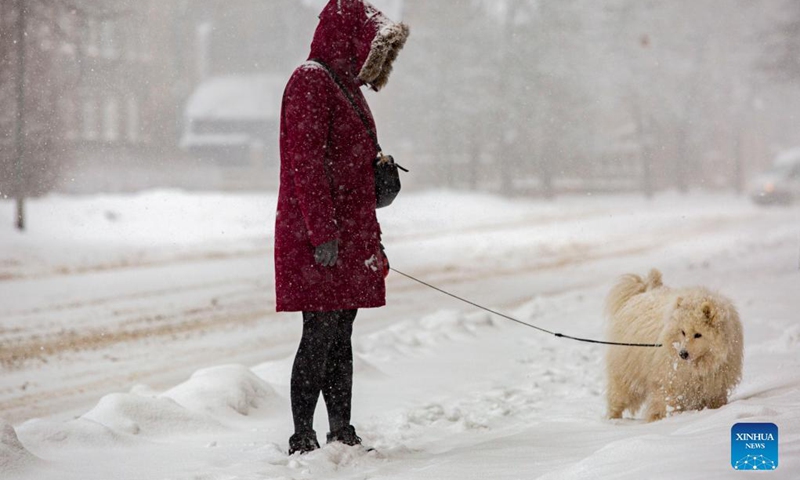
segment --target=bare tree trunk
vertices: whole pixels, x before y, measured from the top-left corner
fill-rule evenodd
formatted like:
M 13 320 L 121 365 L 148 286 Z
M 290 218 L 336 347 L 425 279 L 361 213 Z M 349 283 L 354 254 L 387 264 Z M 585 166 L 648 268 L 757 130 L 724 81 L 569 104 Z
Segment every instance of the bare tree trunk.
M 688 174 L 688 159 L 686 158 L 689 153 L 688 144 L 689 135 L 684 126 L 680 126 L 676 135 L 677 153 L 674 163 L 675 186 L 680 193 L 684 194 L 688 192 L 688 184 L 687 180 Z
M 469 188 L 473 191 L 478 191 L 478 184 L 480 161 L 481 154 L 480 139 L 480 130 L 473 127 L 472 130 L 469 152 Z
M 641 184 L 641 189 L 646 198 L 652 198 L 654 193 L 651 164 L 652 156 L 650 149 L 648 134 L 642 106 L 641 96 L 637 92 L 630 94 L 632 114 L 634 118 L 636 127 L 636 133 L 640 144 Z
M 749 108 L 753 101 L 753 89 L 748 86 L 743 89 L 744 91 L 740 98 L 733 99 L 739 104 L 739 108 L 734 109 L 736 119 L 734 126 L 734 150 L 733 155 L 734 159 L 733 176 L 732 182 L 735 193 L 740 194 L 744 193 L 745 187 L 745 163 L 744 154 L 746 121 L 750 116 Z
M 708 44 L 708 38 L 702 38 L 697 44 L 692 75 L 689 78 L 689 89 L 683 103 L 683 118 L 679 118 L 679 125 L 676 137 L 678 150 L 675 173 L 675 184 L 680 193 L 687 193 L 690 186 L 689 180 L 691 175 L 690 167 L 693 163 L 699 171 L 702 167 L 701 158 L 694 158 L 690 159 L 686 157 L 697 153 L 690 148 L 691 134 L 688 125 L 693 118 L 698 107 L 698 93 L 703 82 L 701 66 L 706 56 Z
M 501 74 L 497 75 L 497 90 L 504 102 L 511 105 L 515 92 L 506 72 L 510 69 L 513 58 L 511 51 L 514 47 L 514 21 L 520 6 L 518 1 L 512 1 L 507 7 L 500 56 L 500 65 L 503 70 Z M 497 125 L 501 125 L 500 140 L 500 150 L 499 154 L 500 166 L 501 192 L 506 195 L 514 195 L 514 177 L 517 172 L 514 168 L 517 153 L 514 147 L 514 142 L 509 140 L 507 129 L 510 125 L 507 111 L 495 111 L 498 116 Z
M 734 158 L 735 162 L 734 166 L 733 185 L 735 193 L 742 194 L 744 190 L 744 171 L 742 147 L 743 145 L 742 138 L 743 132 L 740 130 L 736 133 Z
M 16 82 L 17 104 L 16 139 L 15 179 L 16 185 L 15 191 L 16 203 L 16 228 L 21 231 L 25 229 L 23 174 L 23 158 L 25 147 L 25 115 L 24 111 L 25 105 L 25 44 L 26 14 L 24 0 L 17 0 L 17 75 Z

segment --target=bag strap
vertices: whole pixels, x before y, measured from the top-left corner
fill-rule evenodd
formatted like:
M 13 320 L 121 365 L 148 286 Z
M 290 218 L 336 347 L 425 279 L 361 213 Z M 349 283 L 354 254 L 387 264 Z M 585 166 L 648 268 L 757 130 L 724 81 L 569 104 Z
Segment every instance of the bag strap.
M 379 158 L 383 156 L 382 149 L 378 142 L 377 136 L 365 114 L 360 107 L 359 107 L 350 93 L 332 69 L 322 61 L 315 59 L 308 60 L 317 64 L 327 71 L 330 77 L 339 88 L 358 115 L 365 127 L 377 150 Z

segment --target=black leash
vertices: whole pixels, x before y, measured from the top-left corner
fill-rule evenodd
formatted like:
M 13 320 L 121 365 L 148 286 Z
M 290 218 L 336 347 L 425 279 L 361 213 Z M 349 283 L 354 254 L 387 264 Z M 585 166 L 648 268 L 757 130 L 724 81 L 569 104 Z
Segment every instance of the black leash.
M 575 337 L 551 331 L 517 319 L 475 303 L 430 284 L 419 279 L 390 267 L 391 270 L 398 274 L 423 285 L 446 295 L 495 315 L 517 323 L 554 336 L 560 338 L 565 338 L 581 342 L 617 346 L 640 347 L 661 347 L 662 344 L 623 343 L 619 342 L 613 342 Z

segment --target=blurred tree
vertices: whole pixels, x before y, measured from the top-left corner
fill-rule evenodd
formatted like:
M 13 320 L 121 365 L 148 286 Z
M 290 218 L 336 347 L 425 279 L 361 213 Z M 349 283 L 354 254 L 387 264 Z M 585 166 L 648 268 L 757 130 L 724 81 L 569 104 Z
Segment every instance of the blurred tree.
M 309 26 L 312 32 L 317 20 L 315 16 L 319 11 L 303 8 L 300 0 L 193 0 L 188 14 L 200 22 L 205 22 L 210 26 L 208 75 L 224 75 L 244 73 L 282 72 L 291 70 L 307 56 L 310 43 Z
M 164 8 L 151 1 L 134 3 L 122 0 L 4 0 L 0 4 L 0 195 L 17 198 L 18 211 L 16 221 L 21 230 L 24 226 L 23 198 L 45 194 L 56 186 L 78 153 L 83 157 L 92 151 L 106 157 L 124 157 L 109 149 L 116 144 L 144 145 L 151 141 L 175 146 L 180 108 L 178 98 L 190 89 L 176 72 L 190 68 L 175 60 L 184 60 L 175 47 L 179 42 L 166 34 L 182 25 L 176 21 L 185 5 L 171 4 Z M 159 24 L 158 32 L 152 32 L 146 25 Z
M 386 92 L 370 97 L 370 103 L 378 116 L 383 109 L 400 110 L 401 114 L 378 121 L 382 143 L 393 152 L 401 151 L 398 161 L 403 162 L 403 153 L 413 154 L 413 163 L 426 165 L 426 175 L 411 175 L 410 180 L 422 180 L 447 186 L 475 186 L 479 179 L 491 175 L 495 171 L 484 171 L 484 159 L 492 149 L 494 132 L 491 111 L 496 102 L 495 70 L 494 57 L 498 31 L 495 24 L 488 24 L 480 3 L 471 1 L 458 4 L 414 0 L 406 2 L 404 20 L 411 26 L 412 34 L 396 65 L 396 70 Z
M 766 3 L 741 0 L 710 0 L 703 2 L 676 0 L 672 2 L 612 0 L 606 3 L 609 32 L 604 38 L 609 47 L 607 54 L 613 63 L 622 67 L 618 69 L 618 91 L 611 94 L 618 97 L 634 127 L 634 142 L 640 158 L 642 189 L 647 195 L 658 189 L 673 188 L 683 191 L 695 186 L 730 187 L 741 191 L 744 176 L 743 153 L 755 87 L 753 80 L 754 65 L 760 54 L 755 32 L 769 16 L 765 9 Z M 730 14 L 718 14 L 727 8 Z
M 757 135 L 753 107 L 759 88 L 752 77 L 760 45 L 753 32 L 766 25 L 774 26 L 779 2 L 742 0 L 693 1 L 623 0 L 553 2 L 538 0 L 466 0 L 454 3 L 408 0 L 407 15 L 414 34 L 398 67 L 406 72 L 390 87 L 402 90 L 391 95 L 404 110 L 403 115 L 415 120 L 390 129 L 389 135 L 405 134 L 419 162 L 429 162 L 448 184 L 457 185 L 462 171 L 467 173 L 466 185 L 498 190 L 508 194 L 526 190 L 551 194 L 566 190 L 621 189 L 639 188 L 649 195 L 661 189 L 674 188 L 683 191 L 696 187 L 741 188 L 746 168 L 744 151 Z
M 70 158 L 66 132 L 72 126 L 64 124 L 63 115 L 66 106 L 62 101 L 63 94 L 75 86 L 81 69 L 75 61 L 75 50 L 79 42 L 79 24 L 91 2 L 58 2 L 43 0 L 15 0 L 0 2 L 0 191 L 4 197 L 13 196 L 17 201 L 16 227 L 21 230 L 25 228 L 24 205 L 25 197 L 38 196 L 49 191 L 55 184 L 65 160 Z
M 581 79 L 587 63 L 579 58 L 581 54 L 593 50 L 591 38 L 595 33 L 594 20 L 583 4 L 572 2 L 544 2 L 532 0 L 505 0 L 485 4 L 485 9 L 494 10 L 502 31 L 495 60 L 497 101 L 494 105 L 494 123 L 499 129 L 497 158 L 501 172 L 501 190 L 509 194 L 521 188 L 539 192 L 548 197 L 554 196 L 556 187 L 553 183 L 557 177 L 577 175 L 583 166 L 593 135 L 593 111 L 588 93 L 595 87 Z
M 3 1 L 0 13 L 0 106 L 0 184 L 0 189 L 4 196 L 13 196 L 17 203 L 16 226 L 20 229 L 24 229 L 24 198 L 42 194 L 50 189 L 57 175 L 57 156 L 63 152 L 59 139 L 60 126 L 58 103 L 59 92 L 68 86 L 57 81 L 53 71 L 61 45 L 59 23 L 53 12 L 64 7 L 55 3 L 26 0 L 15 0 L 11 2 Z
M 797 79 L 800 74 L 800 2 L 792 0 L 784 0 L 780 5 L 780 17 L 775 24 L 770 24 L 762 32 L 763 42 L 765 46 L 763 60 L 763 65 L 767 71 L 779 79 L 798 87 Z

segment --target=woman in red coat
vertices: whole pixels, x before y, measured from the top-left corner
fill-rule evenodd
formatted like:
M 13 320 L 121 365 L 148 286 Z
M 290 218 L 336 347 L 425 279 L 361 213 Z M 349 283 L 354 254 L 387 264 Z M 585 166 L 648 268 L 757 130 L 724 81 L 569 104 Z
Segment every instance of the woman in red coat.
M 378 307 L 385 305 L 384 270 L 386 266 L 380 243 L 380 231 L 375 212 L 376 204 L 373 162 L 379 152 L 365 123 L 375 132 L 374 121 L 360 87 L 365 85 L 377 91 L 386 84 L 393 62 L 408 36 L 408 26 L 392 22 L 370 4 L 362 0 L 330 0 L 320 15 L 308 62 L 297 68 L 289 80 L 283 96 L 280 139 L 281 169 L 275 235 L 276 299 L 278 311 L 301 311 L 303 316 L 303 334 L 292 371 L 291 398 L 295 432 L 290 439 L 290 453 L 310 451 L 319 447 L 313 427 L 313 414 L 321 392 L 328 411 L 330 427 L 327 440 L 356 445 L 360 440 L 350 422 L 352 383 L 352 326 L 358 309 Z M 341 88 L 346 90 L 364 116 L 363 120 Z

